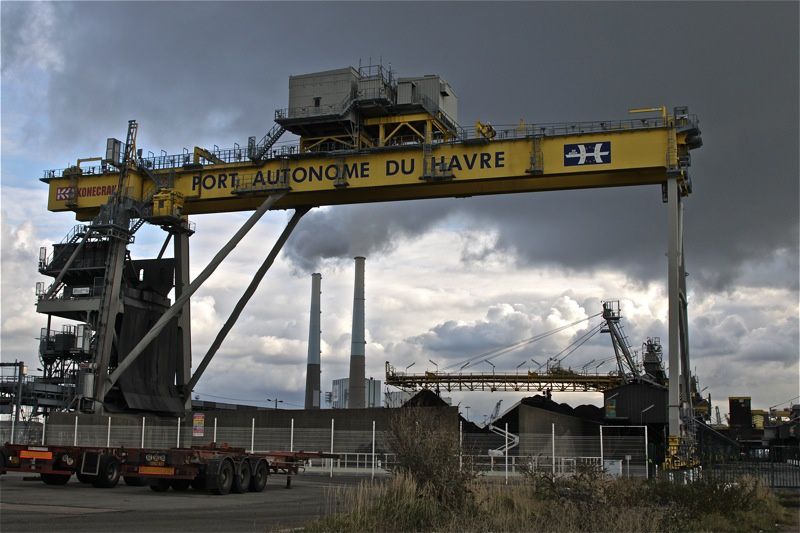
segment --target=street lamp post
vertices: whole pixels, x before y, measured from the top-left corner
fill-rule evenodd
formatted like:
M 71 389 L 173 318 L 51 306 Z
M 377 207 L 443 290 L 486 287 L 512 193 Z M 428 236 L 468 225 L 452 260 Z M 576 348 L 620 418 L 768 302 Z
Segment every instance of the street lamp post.
M 274 402 L 274 409 L 278 410 L 278 403 L 284 403 L 284 401 L 283 400 L 279 400 L 277 397 L 273 399 L 267 398 L 266 401 L 269 402 Z

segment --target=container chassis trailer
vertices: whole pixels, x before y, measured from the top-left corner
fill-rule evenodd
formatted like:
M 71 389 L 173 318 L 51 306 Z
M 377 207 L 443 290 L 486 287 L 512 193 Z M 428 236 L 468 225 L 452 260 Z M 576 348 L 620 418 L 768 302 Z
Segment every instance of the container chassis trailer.
M 162 492 L 169 490 L 184 491 L 189 489 L 204 490 L 221 495 L 230 493 L 263 492 L 269 474 L 286 474 L 286 488 L 291 488 L 291 476 L 299 473 L 306 460 L 314 458 L 336 458 L 334 454 L 319 452 L 291 451 L 249 452 L 242 448 L 212 445 L 186 448 L 153 448 L 97 447 L 54 445 L 37 446 L 6 443 L 0 450 L 0 474 L 15 472 L 38 474 L 44 483 L 50 485 L 66 485 L 74 473 L 79 481 L 100 488 L 114 488 L 121 478 L 130 486 L 149 486 L 153 491 Z

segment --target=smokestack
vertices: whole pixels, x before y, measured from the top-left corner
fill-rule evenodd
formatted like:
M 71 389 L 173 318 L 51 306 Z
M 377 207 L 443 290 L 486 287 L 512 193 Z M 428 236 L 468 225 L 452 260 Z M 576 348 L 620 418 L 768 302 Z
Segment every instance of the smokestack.
M 365 371 L 365 310 L 364 306 L 365 298 L 364 280 L 365 264 L 365 257 L 355 257 L 355 277 L 352 334 L 351 357 L 350 364 L 348 408 L 366 408 Z
M 312 282 L 310 316 L 308 343 L 308 355 L 305 400 L 305 409 L 320 409 L 320 376 L 321 372 L 320 351 L 320 338 L 321 328 L 320 324 L 321 312 L 320 300 L 321 288 L 321 274 L 315 272 L 312 276 Z

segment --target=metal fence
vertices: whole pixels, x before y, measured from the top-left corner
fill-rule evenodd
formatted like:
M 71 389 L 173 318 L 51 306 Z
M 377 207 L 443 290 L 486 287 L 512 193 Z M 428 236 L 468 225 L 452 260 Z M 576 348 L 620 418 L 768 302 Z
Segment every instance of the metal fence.
M 708 465 L 701 470 L 704 478 L 734 483 L 744 477 L 750 477 L 758 479 L 763 485 L 774 488 L 800 488 L 800 465 L 793 462 L 772 462 L 763 461 L 759 462 L 745 462 Z
M 253 418 L 250 427 L 231 427 L 219 425 L 216 418 L 205 419 L 202 427 L 193 426 L 191 420 L 176 418 L 171 425 L 145 417 L 138 419 L 106 417 L 104 424 L 87 424 L 76 417 L 72 424 L 48 424 L 28 423 L 19 425 L 12 440 L 9 426 L 0 426 L 0 441 L 42 445 L 166 448 L 207 445 L 212 442 L 257 452 L 284 450 L 333 452 L 338 458 L 311 460 L 306 467 L 331 472 L 363 472 L 375 474 L 391 468 L 395 462 L 395 456 L 389 444 L 386 431 L 376 430 L 374 421 L 371 430 L 339 430 L 333 424 L 324 428 L 295 428 L 293 419 L 286 427 L 259 427 Z M 518 476 L 527 471 L 565 475 L 573 474 L 583 467 L 603 467 L 611 476 L 643 478 L 647 476 L 647 452 L 644 436 L 620 436 L 616 435 L 586 436 L 558 435 L 559 429 L 554 425 L 550 434 L 525 433 L 518 435 L 475 434 L 459 431 L 459 459 L 462 465 L 490 475 Z M 519 443 L 510 446 L 516 437 Z

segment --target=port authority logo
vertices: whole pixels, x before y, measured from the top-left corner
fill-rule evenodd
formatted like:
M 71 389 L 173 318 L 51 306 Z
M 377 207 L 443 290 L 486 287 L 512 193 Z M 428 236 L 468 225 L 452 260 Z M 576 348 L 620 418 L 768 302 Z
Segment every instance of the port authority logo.
M 580 144 L 564 144 L 564 166 L 574 166 L 600 164 L 607 164 L 611 163 L 611 141 L 604 141 L 604 142 Z

